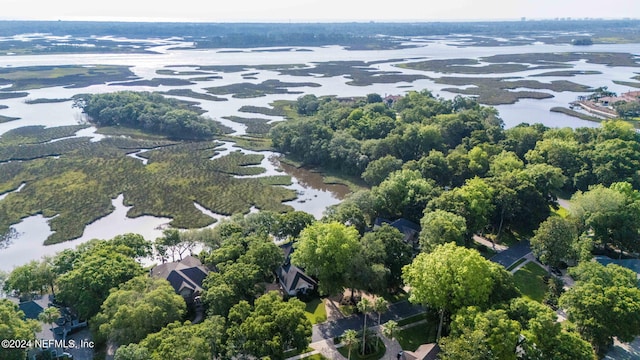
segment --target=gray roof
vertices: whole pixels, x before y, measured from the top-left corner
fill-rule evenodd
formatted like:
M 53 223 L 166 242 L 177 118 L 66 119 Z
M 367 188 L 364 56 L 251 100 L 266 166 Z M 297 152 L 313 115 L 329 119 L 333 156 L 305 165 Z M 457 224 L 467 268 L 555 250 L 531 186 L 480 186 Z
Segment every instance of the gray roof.
M 29 319 L 38 319 L 38 316 L 43 310 L 42 306 L 33 301 L 26 301 L 28 302 L 23 302 L 18 305 L 19 309 L 24 312 L 26 318 Z
M 181 260 L 182 261 L 161 264 L 152 269 L 151 274 L 152 276 L 168 280 L 174 288 L 177 293 L 181 293 L 184 289 L 188 289 L 194 292 L 202 292 L 202 285 L 204 280 L 209 272 L 209 269 L 204 266 L 200 261 L 200 260 L 192 256 L 188 256 Z
M 277 269 L 277 275 L 285 292 L 290 293 L 294 292 L 297 290 L 301 280 L 313 286 L 317 286 L 317 282 L 303 272 L 305 271 L 290 263 L 290 256 L 294 249 L 292 243 L 287 243 L 280 246 L 280 247 L 283 252 L 285 257 L 285 261 L 283 265 Z
M 314 287 L 317 286 L 317 282 L 305 274 L 301 269 L 294 265 L 288 263 L 278 268 L 278 277 L 285 291 L 289 293 L 293 292 L 298 289 L 301 280 L 306 282 Z

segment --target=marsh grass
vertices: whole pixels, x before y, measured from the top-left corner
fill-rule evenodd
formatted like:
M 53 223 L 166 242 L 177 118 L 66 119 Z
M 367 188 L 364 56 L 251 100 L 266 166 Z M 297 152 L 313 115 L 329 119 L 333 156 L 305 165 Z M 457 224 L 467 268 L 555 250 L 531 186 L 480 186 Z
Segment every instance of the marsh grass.
M 0 69 L 0 84 L 11 84 L 11 86 L 2 90 L 9 91 L 26 90 L 58 86 L 73 88 L 79 88 L 99 84 L 136 79 L 135 74 L 131 71 L 129 66 L 107 65 L 84 66 L 72 65 L 61 65 L 59 66 L 45 66 L 13 67 Z M 17 93 L 23 96 L 27 96 L 27 93 Z
M 231 95 L 235 98 L 252 98 L 265 96 L 271 94 L 298 94 L 303 92 L 289 90 L 289 88 L 302 87 L 319 87 L 322 85 L 311 82 L 281 82 L 280 80 L 266 80 L 259 84 L 249 83 L 238 83 L 215 87 L 211 87 L 204 89 L 208 92 L 215 95 Z
M 459 86 L 473 86 L 465 89 L 455 88 L 446 88 L 442 90 L 460 94 L 477 96 L 478 102 L 488 105 L 512 104 L 523 98 L 541 99 L 552 98 L 553 95 L 543 92 L 527 90 L 509 91 L 516 89 L 550 90 L 556 92 L 562 92 L 566 91 L 577 92 L 583 92 L 591 90 L 590 87 L 565 80 L 557 80 L 546 83 L 535 80 L 516 79 L 508 78 L 464 77 L 443 77 L 432 80 L 438 83 Z
M 0 161 L 19 160 L 1 164 L 0 179 L 0 192 L 7 192 L 24 183 L 22 191 L 9 194 L 0 204 L 0 233 L 6 232 L 10 226 L 29 216 L 40 214 L 50 219 L 49 224 L 54 232 L 45 243 L 57 243 L 81 236 L 85 226 L 113 211 L 111 200 L 124 193 L 124 205 L 132 206 L 127 215 L 133 217 L 148 215 L 172 218 L 171 225 L 180 228 L 199 228 L 216 221 L 194 207 L 194 201 L 214 212 L 227 215 L 248 212 L 252 206 L 262 209 L 280 212 L 291 209 L 282 202 L 297 198 L 295 191 L 278 186 L 292 182 L 288 176 L 278 176 L 251 178 L 236 178 L 235 175 L 255 175 L 263 173 L 264 169 L 257 166 L 262 159 L 262 155 L 233 153 L 223 157 L 210 160 L 218 151 L 220 143 L 213 141 L 191 142 L 179 142 L 125 138 L 108 138 L 98 142 L 91 142 L 86 138 L 71 138 L 53 142 L 42 142 L 55 136 L 66 136 L 78 130 L 73 127 L 45 129 L 34 127 L 11 132 L 0 138 Z M 153 149 L 139 155 L 149 160 L 147 164 L 126 155 L 139 149 Z M 24 141 L 21 147 L 15 143 Z
M 3 123 L 9 122 L 17 120 L 21 119 L 18 117 L 9 117 L 11 116 L 0 115 L 0 124 Z
M 222 118 L 235 122 L 243 124 L 247 126 L 246 131 L 249 134 L 253 135 L 266 136 L 270 130 L 274 125 L 269 123 L 270 119 L 258 118 L 248 118 L 236 116 L 227 116 Z

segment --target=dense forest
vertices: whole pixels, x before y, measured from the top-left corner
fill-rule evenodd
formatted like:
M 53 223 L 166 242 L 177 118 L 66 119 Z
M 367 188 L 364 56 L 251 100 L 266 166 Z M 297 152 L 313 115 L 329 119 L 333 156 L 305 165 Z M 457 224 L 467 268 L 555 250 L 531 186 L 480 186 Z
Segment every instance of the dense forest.
M 112 93 L 100 94 L 89 94 L 79 95 L 74 98 L 74 106 L 81 108 L 89 117 L 90 121 L 98 127 L 111 126 L 119 126 L 143 130 L 150 133 L 164 135 L 172 139 L 195 140 L 210 139 L 226 130 L 221 124 L 198 115 L 197 108 L 192 107 L 187 102 L 165 97 L 163 95 L 146 92 L 121 91 Z
M 332 97 L 318 98 L 310 94 L 300 98 L 295 105 L 299 118 L 278 124 L 271 130 L 274 148 L 306 165 L 330 169 L 361 178 L 373 187 L 369 192 L 355 194 L 337 208 L 355 205 L 354 212 L 335 210 L 345 216 L 364 216 L 368 225 L 377 215 L 392 218 L 405 217 L 415 222 L 421 220 L 423 209 L 458 209 L 464 190 L 483 195 L 483 202 L 473 201 L 483 222 L 466 213 L 468 233 L 488 231 L 500 236 L 504 230 L 529 233 L 548 217 L 558 195 L 584 191 L 597 184 L 609 186 L 617 182 L 627 182 L 637 189 L 640 185 L 640 147 L 637 134 L 631 126 L 621 121 L 604 122 L 602 128 L 552 129 L 536 124 L 523 124 L 505 131 L 495 110 L 478 105 L 473 99 L 460 97 L 450 100 L 436 98 L 427 91 L 409 93 L 390 106 L 374 93 L 361 101 L 341 101 Z M 364 196 L 372 196 L 371 206 L 362 206 Z M 362 223 L 352 219 L 351 224 Z M 395 193 L 388 192 L 403 188 Z

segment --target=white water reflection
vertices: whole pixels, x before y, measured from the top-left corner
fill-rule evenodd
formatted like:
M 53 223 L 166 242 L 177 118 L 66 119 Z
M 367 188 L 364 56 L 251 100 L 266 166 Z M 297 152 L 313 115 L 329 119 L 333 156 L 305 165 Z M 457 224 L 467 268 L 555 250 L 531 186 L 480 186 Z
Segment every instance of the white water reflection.
M 141 234 L 146 240 L 153 240 L 162 235 L 162 231 L 172 219 L 150 216 L 142 216 L 135 218 L 130 218 L 125 215 L 131 207 L 123 205 L 124 195 L 120 195 L 111 201 L 115 209 L 112 213 L 88 225 L 80 238 L 62 243 L 46 246 L 42 244 L 52 232 L 48 223 L 49 218 L 38 215 L 28 217 L 12 227 L 17 231 L 18 235 L 7 248 L 0 250 L 0 270 L 8 271 L 31 260 L 37 260 L 46 255 L 51 255 L 68 248 L 72 248 L 91 239 L 109 239 L 121 234 L 130 233 Z

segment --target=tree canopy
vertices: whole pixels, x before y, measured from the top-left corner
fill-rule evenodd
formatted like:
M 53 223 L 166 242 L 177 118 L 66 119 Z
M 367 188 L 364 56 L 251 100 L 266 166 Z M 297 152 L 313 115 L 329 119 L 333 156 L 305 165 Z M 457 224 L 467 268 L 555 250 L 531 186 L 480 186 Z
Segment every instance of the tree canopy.
M 445 312 L 451 314 L 466 306 L 475 306 L 486 307 L 495 285 L 494 274 L 498 271 L 492 263 L 482 257 L 477 251 L 458 246 L 452 243 L 437 246 L 431 253 L 420 253 L 412 262 L 403 269 L 403 277 L 406 284 L 411 287 L 409 301 L 420 304 L 439 310 L 441 314 L 441 318 L 438 332 L 440 335 Z
M 592 344 L 597 351 L 603 351 L 613 343 L 613 337 L 617 337 L 620 341 L 627 342 L 632 340 L 640 334 L 640 290 L 635 272 L 631 270 L 612 264 L 605 267 L 596 262 L 582 262 L 575 268 L 571 269 L 571 273 L 576 279 L 575 285 L 564 293 L 560 298 L 560 305 L 567 310 L 570 320 L 575 323 L 580 334 Z
M 180 321 L 186 310 L 186 305 L 184 299 L 176 293 L 168 281 L 143 275 L 134 278 L 120 285 L 117 289 L 113 289 L 102 304 L 100 312 L 92 319 L 91 324 L 97 339 L 103 341 L 110 340 L 117 344 L 137 343 L 143 339 L 149 334 L 159 331 L 166 325 L 175 321 Z
M 74 264 L 73 269 L 59 277 L 58 282 L 59 291 L 58 296 L 60 300 L 74 308 L 82 319 L 88 319 L 98 313 L 101 305 L 108 296 L 110 289 L 135 277 L 144 273 L 140 264 L 130 257 L 104 248 L 90 251 Z
M 284 352 L 289 349 L 304 350 L 309 344 L 311 333 L 311 324 L 304 314 L 305 305 L 299 300 L 294 298 L 284 301 L 277 292 L 272 291 L 257 299 L 253 308 L 247 312 L 243 310 L 249 304 L 244 301 L 234 306 L 230 312 L 229 319 L 231 323 L 228 332 L 230 336 L 230 347 L 241 350 L 245 354 L 261 358 L 267 356 L 272 359 L 285 359 Z
M 360 235 L 355 228 L 335 222 L 328 223 L 314 223 L 303 230 L 295 246 L 295 251 L 291 256 L 292 263 L 305 269 L 308 274 L 317 277 L 319 281 L 318 287 L 321 294 L 336 294 L 349 285 L 349 273 L 350 265 L 361 253 Z
M 126 91 L 121 91 L 112 93 L 96 94 L 84 94 L 76 96 L 74 105 L 80 108 L 89 116 L 91 121 L 98 126 L 118 126 L 129 127 L 163 135 L 177 139 L 209 139 L 223 131 L 221 125 L 213 120 L 202 117 L 191 107 L 187 103 L 174 99 L 165 97 L 157 93 Z
M 17 340 L 32 341 L 36 339 L 36 333 L 41 330 L 39 324 L 33 320 L 25 320 L 24 313 L 18 309 L 17 305 L 7 299 L 0 299 L 0 340 Z M 0 347 L 0 358 L 8 360 L 21 360 L 25 359 L 27 349 L 10 346 L 4 346 Z

